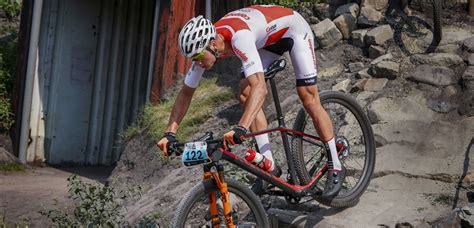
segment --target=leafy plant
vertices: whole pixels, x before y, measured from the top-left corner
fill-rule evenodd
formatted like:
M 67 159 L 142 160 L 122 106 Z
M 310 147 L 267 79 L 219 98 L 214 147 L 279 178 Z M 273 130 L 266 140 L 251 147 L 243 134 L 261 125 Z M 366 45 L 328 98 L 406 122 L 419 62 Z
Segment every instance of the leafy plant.
M 17 18 L 19 14 L 21 9 L 21 5 L 19 1 L 15 0 L 0 0 L 0 8 L 4 13 L 7 20 L 11 22 L 16 18 Z
M 111 186 L 105 186 L 95 183 L 86 183 L 80 180 L 77 175 L 72 175 L 68 178 L 69 198 L 73 199 L 77 204 L 72 212 L 64 209 L 41 210 L 39 213 L 47 217 L 56 225 L 60 227 L 113 227 L 127 225 L 124 221 L 124 217 L 121 213 L 120 209 L 122 201 L 128 198 L 133 198 L 141 195 L 141 188 L 138 186 L 134 188 L 130 188 L 125 191 L 116 192 Z

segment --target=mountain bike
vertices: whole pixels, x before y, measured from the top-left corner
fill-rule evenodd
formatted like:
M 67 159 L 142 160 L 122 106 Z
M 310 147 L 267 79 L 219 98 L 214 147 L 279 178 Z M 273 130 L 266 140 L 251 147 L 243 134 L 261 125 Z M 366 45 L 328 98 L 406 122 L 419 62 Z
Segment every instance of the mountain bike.
M 404 3 L 417 10 L 430 11 L 432 12 L 432 21 L 433 26 L 428 22 L 417 16 L 410 16 L 405 13 L 402 5 L 402 9 L 389 9 L 387 12 L 387 21 L 395 31 L 394 38 L 397 43 L 404 52 L 409 55 L 413 54 L 428 53 L 434 52 L 439 44 L 442 38 L 441 12 L 442 4 L 441 0 L 413 0 L 406 3 Z
M 204 180 L 192 188 L 181 201 L 175 213 L 172 223 L 172 227 L 220 227 L 224 225 L 228 227 L 269 227 L 269 223 L 263 206 L 260 200 L 249 188 L 238 181 L 225 177 L 224 165 L 220 160 L 224 160 L 270 183 L 264 194 L 286 197 L 287 203 L 298 204 L 302 197 L 311 197 L 324 204 L 333 207 L 347 207 L 355 205 L 369 184 L 375 165 L 375 145 L 372 129 L 367 117 L 354 99 L 343 93 L 332 91 L 320 93 L 321 102 L 332 119 L 337 137 L 336 144 L 339 158 L 346 168 L 346 177 L 343 188 L 337 196 L 331 199 L 321 199 L 322 189 L 320 182 L 325 179 L 325 175 L 328 170 L 323 142 L 314 130 L 314 126 L 303 109 L 299 111 L 292 130 L 286 127 L 283 114 L 281 109 L 274 78 L 277 73 L 285 68 L 286 64 L 285 59 L 274 61 L 265 72 L 265 79 L 270 82 L 271 90 L 276 110 L 279 127 L 249 134 L 244 137 L 249 138 L 262 134 L 274 132 L 280 133 L 288 165 L 288 173 L 286 179 L 275 176 L 231 152 L 231 149 L 223 149 L 223 139 L 213 139 L 213 132 L 208 132 L 197 140 L 184 143 L 173 143 L 168 146 L 170 152 L 181 156 L 182 162 L 185 166 L 203 165 Z

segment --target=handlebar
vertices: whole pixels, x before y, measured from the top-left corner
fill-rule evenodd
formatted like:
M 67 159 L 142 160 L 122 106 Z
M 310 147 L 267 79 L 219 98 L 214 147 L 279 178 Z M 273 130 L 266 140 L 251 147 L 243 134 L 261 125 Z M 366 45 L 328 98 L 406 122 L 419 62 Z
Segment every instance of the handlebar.
M 211 132 L 206 132 L 205 135 L 202 136 L 195 140 L 193 141 L 203 141 L 207 143 L 209 145 L 222 145 L 223 143 L 223 139 L 213 139 L 213 133 Z M 177 156 L 180 156 L 182 154 L 183 150 L 183 148 L 186 143 L 181 143 L 176 142 L 172 143 L 169 143 L 167 147 L 170 155 L 174 152 Z

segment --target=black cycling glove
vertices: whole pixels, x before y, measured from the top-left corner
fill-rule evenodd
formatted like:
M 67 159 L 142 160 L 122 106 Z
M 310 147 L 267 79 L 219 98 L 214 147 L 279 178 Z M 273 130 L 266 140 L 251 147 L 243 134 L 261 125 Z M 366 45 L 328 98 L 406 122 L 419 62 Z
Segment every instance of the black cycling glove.
M 242 137 L 247 134 L 247 129 L 245 127 L 239 126 L 237 126 L 232 129 L 234 132 L 233 138 L 235 143 L 237 144 L 241 144 L 243 142 Z
M 166 146 L 168 150 L 170 150 L 169 146 L 173 144 L 174 143 L 178 142 L 178 140 L 176 138 L 176 134 L 172 132 L 168 132 L 164 133 L 164 134 L 162 138 L 166 138 L 168 141 L 167 145 Z M 171 154 L 169 153 L 173 151 L 169 151 L 168 151 L 168 154 Z

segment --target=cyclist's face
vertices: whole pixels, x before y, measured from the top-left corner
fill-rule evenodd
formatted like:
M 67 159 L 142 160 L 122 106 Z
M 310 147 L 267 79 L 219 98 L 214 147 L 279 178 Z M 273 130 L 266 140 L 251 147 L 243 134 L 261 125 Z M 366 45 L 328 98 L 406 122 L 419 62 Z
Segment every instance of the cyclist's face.
M 201 60 L 197 61 L 196 60 L 197 65 L 198 65 L 203 68 L 207 70 L 213 67 L 214 63 L 216 62 L 216 58 L 213 54 L 206 50 L 204 54 L 204 56 Z

